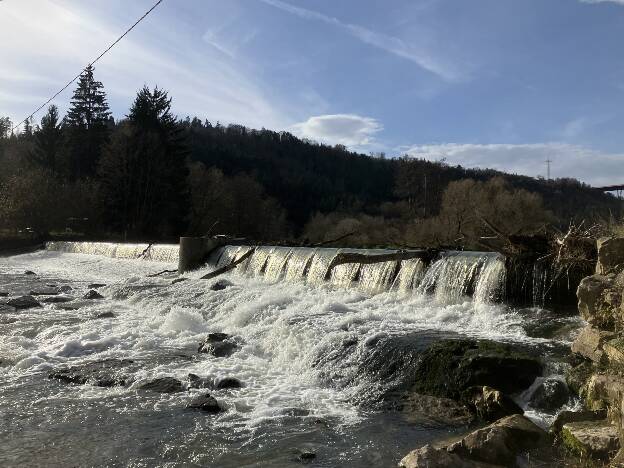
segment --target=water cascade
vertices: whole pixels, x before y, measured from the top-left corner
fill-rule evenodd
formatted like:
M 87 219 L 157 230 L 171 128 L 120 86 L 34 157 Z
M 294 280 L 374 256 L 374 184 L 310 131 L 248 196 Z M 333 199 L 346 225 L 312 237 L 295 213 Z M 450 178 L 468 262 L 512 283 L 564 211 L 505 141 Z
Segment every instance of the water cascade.
M 446 304 L 462 302 L 466 297 L 473 296 L 475 302 L 485 303 L 501 301 L 505 295 L 506 268 L 504 258 L 498 254 L 478 252 L 444 252 L 428 266 L 421 259 L 414 259 L 367 264 L 349 263 L 338 265 L 329 271 L 330 263 L 337 254 L 346 252 L 370 255 L 394 252 L 389 250 L 282 247 L 278 246 L 259 246 L 247 260 L 238 265 L 234 271 L 239 274 L 265 279 L 269 281 L 300 281 L 317 285 L 326 284 L 341 288 L 355 287 L 369 293 L 375 293 L 392 290 L 431 296 L 438 302 Z M 49 242 L 46 250 L 99 255 L 123 259 L 139 259 L 175 263 L 178 257 L 178 245 L 124 244 L 84 242 Z M 237 260 L 253 247 L 228 245 L 217 249 L 210 256 L 209 263 L 217 269 Z

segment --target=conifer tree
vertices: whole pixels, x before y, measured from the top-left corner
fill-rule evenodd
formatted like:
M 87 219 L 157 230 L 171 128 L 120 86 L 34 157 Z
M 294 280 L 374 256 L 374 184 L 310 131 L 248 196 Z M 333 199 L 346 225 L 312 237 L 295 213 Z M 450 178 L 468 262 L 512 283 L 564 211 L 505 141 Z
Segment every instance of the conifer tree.
M 58 110 L 57 106 L 51 105 L 48 109 L 47 113 L 42 117 L 40 126 L 35 132 L 34 137 L 35 146 L 30 158 L 39 165 L 54 172 L 58 171 L 58 156 L 62 141 L 62 133 Z
M 111 225 L 118 224 L 123 232 L 133 237 L 157 236 L 179 234 L 183 231 L 185 218 L 188 207 L 186 179 L 188 173 L 185 161 L 187 153 L 181 127 L 171 112 L 171 99 L 165 91 L 156 88 L 152 91 L 145 87 L 138 92 L 127 119 L 113 136 L 102 160 L 99 173 L 103 198 L 109 211 Z
M 74 179 L 94 175 L 103 147 L 108 138 L 111 115 L 102 83 L 94 79 L 94 68 L 89 64 L 80 76 L 77 87 L 71 100 L 70 108 L 64 120 L 64 125 L 68 131 L 67 154 L 70 177 Z

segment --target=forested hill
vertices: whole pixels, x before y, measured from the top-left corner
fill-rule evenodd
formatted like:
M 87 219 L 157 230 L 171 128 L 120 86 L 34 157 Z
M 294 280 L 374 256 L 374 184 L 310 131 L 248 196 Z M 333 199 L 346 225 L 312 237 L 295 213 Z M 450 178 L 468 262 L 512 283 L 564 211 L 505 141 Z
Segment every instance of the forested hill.
M 172 240 L 183 234 L 202 235 L 215 232 L 248 237 L 259 242 L 293 240 L 319 243 L 349 234 L 347 244 L 357 246 L 394 245 L 448 245 L 479 249 L 481 241 L 493 233 L 531 234 L 551 225 L 565 227 L 573 220 L 584 220 L 587 226 L 595 221 L 620 220 L 620 200 L 573 180 L 546 181 L 487 170 L 476 170 L 402 157 L 387 158 L 354 153 L 341 146 L 318 145 L 284 132 L 248 129 L 239 125 L 224 126 L 193 118 L 178 120 L 171 111 L 172 99 L 164 89 L 140 88 L 125 118 L 116 121 L 112 118 L 103 84 L 96 80 L 94 67 L 88 66 L 80 76 L 66 115 L 62 117 L 55 105 L 50 106 L 38 124 L 28 118 L 18 134 L 8 118 L 0 117 L 0 236 L 29 231 L 40 233 L 69 232 L 96 238 L 113 238 L 131 240 Z
M 182 124 L 188 132 L 191 159 L 212 167 L 217 167 L 227 175 L 234 175 L 242 172 L 252 174 L 286 210 L 290 221 L 299 229 L 317 211 L 325 213 L 336 211 L 378 214 L 383 204 L 407 201 L 415 215 L 425 217 L 439 214 L 443 193 L 450 182 L 468 178 L 483 181 L 502 175 L 512 187 L 540 194 L 546 207 L 565 223 L 572 219 L 605 219 L 618 215 L 622 206 L 620 200 L 573 179 L 541 180 L 530 177 L 503 173 L 489 169 L 469 169 L 426 160 L 403 157 L 397 158 L 384 158 L 354 153 L 341 146 L 328 146 L 300 139 L 289 133 L 249 129 L 239 125 L 222 126 L 187 118 Z

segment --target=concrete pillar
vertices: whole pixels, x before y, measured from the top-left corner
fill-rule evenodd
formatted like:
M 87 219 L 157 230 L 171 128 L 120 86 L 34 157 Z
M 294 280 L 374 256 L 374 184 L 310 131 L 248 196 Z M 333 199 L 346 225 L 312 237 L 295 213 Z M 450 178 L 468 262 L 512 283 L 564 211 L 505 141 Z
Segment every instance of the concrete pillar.
M 206 262 L 208 253 L 218 245 L 217 241 L 211 238 L 197 237 L 180 237 L 179 248 L 179 255 L 178 272 L 183 273 L 200 267 Z

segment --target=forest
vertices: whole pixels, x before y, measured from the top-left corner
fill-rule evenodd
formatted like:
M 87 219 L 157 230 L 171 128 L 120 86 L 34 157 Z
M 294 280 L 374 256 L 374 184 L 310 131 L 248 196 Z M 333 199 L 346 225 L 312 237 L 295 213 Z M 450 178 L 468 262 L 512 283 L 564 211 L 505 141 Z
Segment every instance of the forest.
M 471 169 L 406 156 L 364 155 L 350 151 L 342 145 L 330 146 L 299 138 L 292 134 L 192 118 L 179 119 L 172 112 L 172 97 L 163 89 L 140 88 L 125 117 L 113 119 L 102 83 L 96 80 L 94 67 L 88 66 L 80 77 L 65 116 L 60 116 L 58 108 L 52 104 L 37 124 L 31 116 L 17 132 L 11 131 L 13 124 L 7 117 L 0 118 L 0 225 L 4 236 L 27 232 L 42 236 L 80 236 L 91 239 L 166 241 L 181 235 L 229 234 L 264 242 L 321 243 L 340 238 L 345 246 L 453 246 L 478 249 L 478 240 L 491 234 L 492 225 L 509 234 L 532 234 L 551 226 L 564 230 L 571 222 L 604 223 L 621 220 L 622 201 L 573 179 L 544 180 L 485 169 Z

